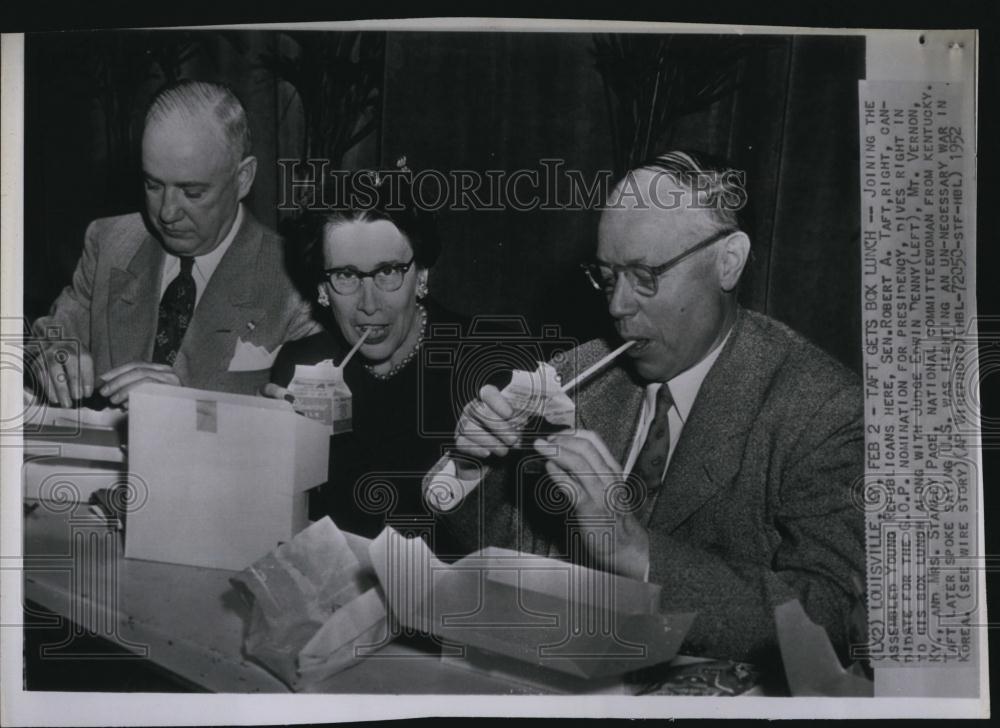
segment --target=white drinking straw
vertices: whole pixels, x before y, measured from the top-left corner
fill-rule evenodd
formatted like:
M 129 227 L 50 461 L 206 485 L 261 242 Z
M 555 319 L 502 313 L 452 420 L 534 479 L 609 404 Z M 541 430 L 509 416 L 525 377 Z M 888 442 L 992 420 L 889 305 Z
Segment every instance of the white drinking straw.
M 345 368 L 347 364 L 364 342 L 372 330 L 370 328 L 365 330 L 361 337 L 359 339 L 344 358 L 339 366 L 341 369 Z
M 636 343 L 636 340 L 628 340 L 616 349 L 605 356 L 600 360 L 573 379 L 561 387 L 563 393 L 567 392 L 583 382 L 599 371 L 616 358 L 623 352 Z

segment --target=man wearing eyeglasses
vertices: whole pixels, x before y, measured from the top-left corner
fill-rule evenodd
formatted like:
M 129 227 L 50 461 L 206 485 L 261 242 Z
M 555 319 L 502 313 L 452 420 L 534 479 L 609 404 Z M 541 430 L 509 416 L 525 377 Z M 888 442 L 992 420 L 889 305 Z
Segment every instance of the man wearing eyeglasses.
M 87 229 L 83 253 L 72 280 L 53 304 L 50 314 L 35 321 L 32 332 L 41 342 L 42 354 L 34 363 L 37 383 L 49 400 L 66 408 L 82 401 L 91 406 L 124 405 L 131 391 L 146 381 L 251 394 L 268 380 L 270 368 L 282 343 L 307 335 L 318 327 L 284 270 L 281 239 L 257 222 L 242 203 L 254 181 L 257 160 L 251 153 L 249 124 L 241 103 L 226 86 L 186 80 L 159 92 L 146 114 L 141 150 L 146 202 L 145 215 L 134 214 L 96 220 Z
M 772 664 L 778 658 L 773 608 L 797 598 L 840 650 L 865 635 L 863 514 L 851 499 L 862 472 L 863 440 L 862 393 L 854 375 L 783 324 L 737 305 L 737 290 L 750 253 L 750 240 L 738 225 L 736 210 L 746 200 L 738 177 L 684 152 L 671 152 L 629 172 L 613 191 L 600 219 L 596 260 L 586 268 L 594 286 L 603 292 L 620 338 L 634 343 L 620 358 L 574 389 L 577 428 L 544 437 L 522 432 L 524 423 L 499 391 L 487 385 L 465 409 L 457 428 L 455 449 L 424 482 L 428 498 L 438 502 L 442 524 L 471 550 L 489 544 L 569 559 L 662 586 L 663 613 L 698 612 L 683 648 L 684 653 Z M 592 341 L 577 348 L 559 368 L 564 383 L 601 359 L 617 342 Z M 553 508 L 552 487 L 565 494 L 570 513 Z

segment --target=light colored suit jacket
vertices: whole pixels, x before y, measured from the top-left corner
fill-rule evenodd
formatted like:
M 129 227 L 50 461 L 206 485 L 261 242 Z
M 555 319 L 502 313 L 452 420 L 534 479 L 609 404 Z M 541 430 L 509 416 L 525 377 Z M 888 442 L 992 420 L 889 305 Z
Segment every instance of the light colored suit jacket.
M 280 345 L 318 330 L 307 304 L 301 299 L 285 271 L 281 239 L 258 222 L 245 210 L 242 225 L 202 293 L 173 367 L 185 387 L 252 394 L 269 379 L 270 364 Z M 32 328 L 37 337 L 76 339 L 91 351 L 97 376 L 113 368 L 137 360 L 151 360 L 158 317 L 161 273 L 166 254 L 160 242 L 149 232 L 139 213 L 95 220 L 87 229 L 83 253 L 72 279 L 53 304 L 49 315 L 38 318 Z
M 864 638 L 864 513 L 853 500 L 863 472 L 863 397 L 857 377 L 787 327 L 765 316 L 740 309 L 732 335 L 702 385 L 677 444 L 650 521 L 650 581 L 662 585 L 662 612 L 696 611 L 698 616 L 683 646 L 684 653 L 772 664 L 778 659 L 773 607 L 798 597 L 813 620 L 823 626 L 841 651 L 849 640 Z M 565 543 L 567 519 L 541 477 L 543 458 L 525 449 L 493 469 L 459 508 L 442 517 L 442 524 L 470 551 L 489 544 L 570 559 Z M 638 422 L 645 387 L 624 366 L 612 368 L 583 385 L 575 395 L 578 427 L 596 430 L 620 463 L 625 461 Z M 576 348 L 561 369 L 564 382 L 609 351 L 603 342 L 593 341 Z

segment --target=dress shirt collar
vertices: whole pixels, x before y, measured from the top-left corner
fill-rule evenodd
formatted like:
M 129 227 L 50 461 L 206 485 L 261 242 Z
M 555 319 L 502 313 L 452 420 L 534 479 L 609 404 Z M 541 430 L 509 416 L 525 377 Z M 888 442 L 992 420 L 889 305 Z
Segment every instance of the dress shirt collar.
M 669 380 L 667 385 L 682 423 L 685 424 L 704 379 L 718 358 L 732 333 L 732 325 L 722 341 L 698 363 Z M 655 382 L 647 385 L 645 396 L 648 411 L 654 411 L 656 395 L 663 383 Z
M 221 243 L 208 253 L 194 258 L 192 273 L 196 286 L 196 303 L 199 302 L 212 276 L 234 240 L 239 231 L 245 217 L 242 203 L 240 203 L 232 225 L 228 233 Z M 170 282 L 176 277 L 180 270 L 180 258 L 168 251 L 161 277 L 160 294 L 161 298 Z
M 211 251 L 203 255 L 195 257 L 194 266 L 203 277 L 205 281 L 209 280 L 235 238 L 243 221 L 243 206 L 240 202 L 232 225 L 226 237 Z

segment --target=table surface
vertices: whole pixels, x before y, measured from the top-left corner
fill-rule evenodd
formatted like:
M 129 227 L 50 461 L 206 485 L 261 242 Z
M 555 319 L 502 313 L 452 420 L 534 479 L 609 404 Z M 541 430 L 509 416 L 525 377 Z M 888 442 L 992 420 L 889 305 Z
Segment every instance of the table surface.
M 249 609 L 229 581 L 236 572 L 124 558 L 120 532 L 113 531 L 84 504 L 58 504 L 47 501 L 25 501 L 24 534 L 24 597 L 194 683 L 214 692 L 288 692 L 288 687 L 261 666 L 243 657 L 242 646 Z M 337 693 L 443 694 L 532 694 L 574 691 L 528 677 L 476 666 L 477 660 L 445 659 L 416 643 L 393 642 L 376 654 L 310 688 L 310 692 Z M 627 692 L 619 680 L 588 685 L 587 692 L 622 694 Z

